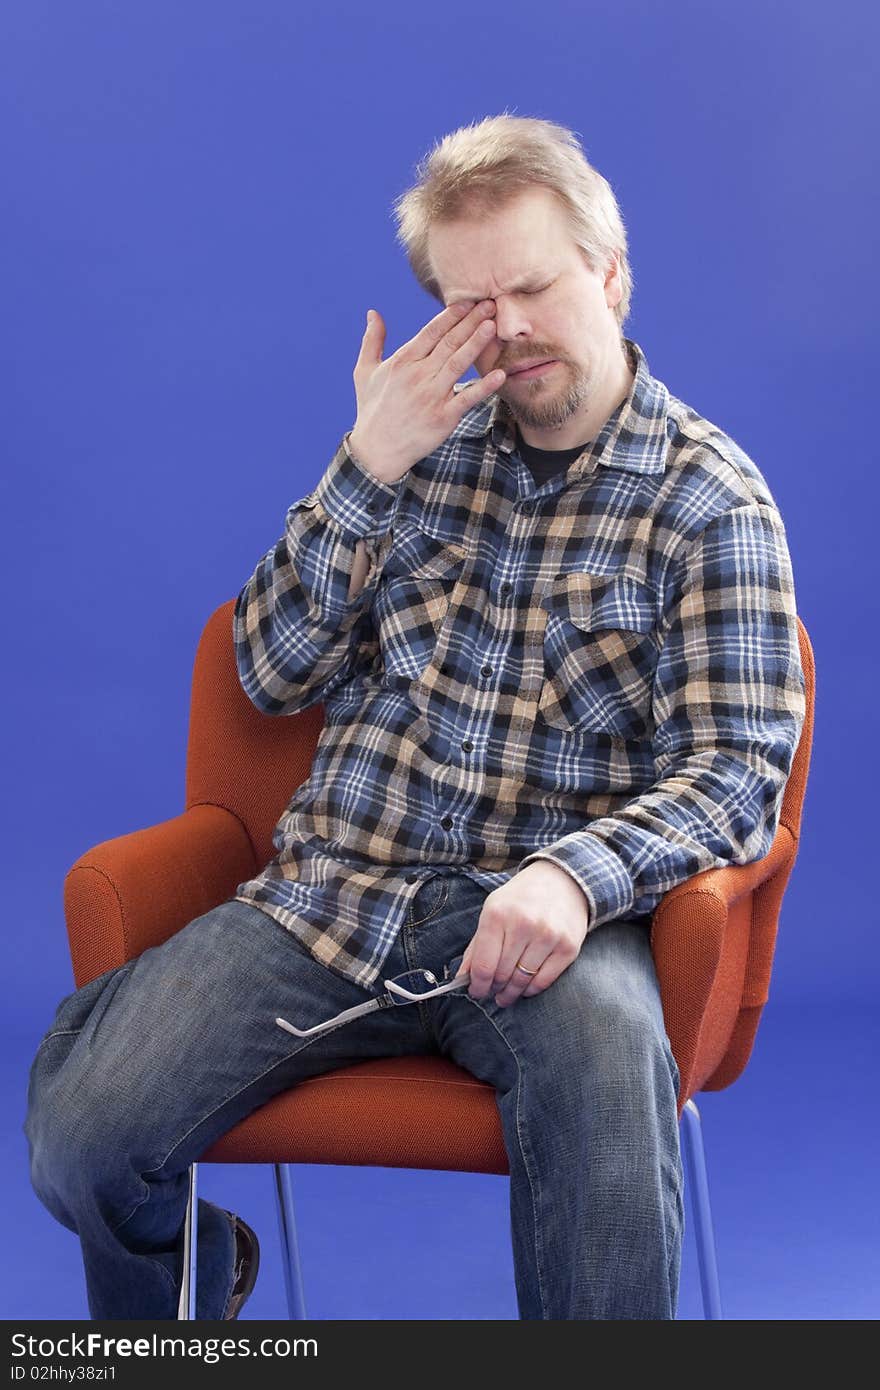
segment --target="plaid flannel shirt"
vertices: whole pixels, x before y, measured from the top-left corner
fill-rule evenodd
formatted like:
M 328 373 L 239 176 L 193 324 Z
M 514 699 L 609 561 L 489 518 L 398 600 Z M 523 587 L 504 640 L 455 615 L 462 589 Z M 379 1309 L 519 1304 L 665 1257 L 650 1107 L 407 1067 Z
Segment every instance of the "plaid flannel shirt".
M 268 716 L 289 715 L 322 700 L 325 720 L 308 779 L 295 790 L 274 831 L 275 858 L 233 895 L 268 912 L 325 965 L 366 988 L 374 985 L 419 884 L 430 874 L 463 870 L 490 890 L 538 859 L 550 860 L 574 878 L 587 898 L 590 930 L 613 919 L 645 921 L 668 890 L 706 868 L 752 862 L 769 852 L 805 713 L 793 577 L 783 522 L 763 475 L 733 439 L 668 392 L 635 342 L 624 339 L 636 375 L 628 395 L 569 468 L 537 486 L 515 448 L 515 426 L 497 393 L 468 412 L 446 441 L 394 484 L 380 482 L 349 454 L 347 433 L 315 489 L 288 509 L 283 536 L 265 553 L 234 604 L 234 643 L 240 681 L 251 702 Z M 364 538 L 370 565 L 362 591 L 347 599 L 357 539 Z

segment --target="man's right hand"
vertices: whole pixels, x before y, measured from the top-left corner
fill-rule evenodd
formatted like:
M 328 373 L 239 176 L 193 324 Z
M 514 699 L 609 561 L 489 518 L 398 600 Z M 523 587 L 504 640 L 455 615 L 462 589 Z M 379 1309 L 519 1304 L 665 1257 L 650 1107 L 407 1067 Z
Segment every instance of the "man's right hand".
M 475 305 L 471 300 L 446 308 L 384 362 L 382 356 L 386 329 L 380 314 L 372 310 L 353 375 L 357 399 L 357 420 L 348 440 L 352 455 L 383 482 L 394 482 L 448 438 L 467 411 L 497 390 L 506 378 L 504 371 L 493 371 L 455 392 L 452 388 L 494 337 L 494 301 L 488 299 Z

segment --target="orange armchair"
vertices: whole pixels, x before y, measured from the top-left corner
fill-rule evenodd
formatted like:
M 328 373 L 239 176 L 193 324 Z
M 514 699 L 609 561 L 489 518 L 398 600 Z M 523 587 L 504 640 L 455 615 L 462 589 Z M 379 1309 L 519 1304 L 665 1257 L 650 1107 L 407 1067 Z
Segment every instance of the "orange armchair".
M 251 704 L 240 684 L 233 652 L 231 599 L 212 614 L 201 635 L 194 666 L 187 758 L 185 811 L 157 825 L 105 841 L 84 853 L 65 875 L 64 905 L 76 987 L 162 941 L 234 894 L 237 884 L 254 876 L 275 854 L 271 833 L 295 788 L 307 778 L 324 717 L 320 703 L 284 719 L 264 715 Z M 683 1127 L 686 1178 L 691 1187 L 705 1316 L 721 1316 L 699 1115 L 692 1098 L 698 1091 L 726 1088 L 741 1075 L 749 1059 L 769 986 L 781 902 L 796 856 L 812 744 L 815 674 L 811 641 L 798 618 L 800 650 L 806 685 L 806 717 L 785 793 L 777 833 L 767 856 L 750 864 L 706 870 L 667 893 L 654 912 L 650 935 L 668 1035 L 680 1073 L 679 1114 Z M 305 1317 L 291 1194 L 291 1163 L 326 1163 L 510 1173 L 493 1088 L 444 1058 L 420 1057 L 363 1062 L 301 1083 L 251 1113 L 202 1155 L 200 1161 L 274 1164 L 290 1317 Z M 192 1317 L 195 1304 L 196 1163 L 192 1165 L 184 1238 L 184 1269 L 179 1316 Z

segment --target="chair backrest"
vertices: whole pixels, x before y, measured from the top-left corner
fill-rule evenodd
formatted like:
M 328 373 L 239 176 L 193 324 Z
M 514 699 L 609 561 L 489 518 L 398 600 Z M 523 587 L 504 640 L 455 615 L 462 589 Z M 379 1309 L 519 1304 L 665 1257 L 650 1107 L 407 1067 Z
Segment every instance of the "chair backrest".
M 186 809 L 199 804 L 220 805 L 236 816 L 249 836 L 254 854 L 254 872 L 259 872 L 274 856 L 273 829 L 296 788 L 307 779 L 324 720 L 324 707 L 320 702 L 292 716 L 267 716 L 255 708 L 241 686 L 235 660 L 232 627 L 234 599 L 217 608 L 206 623 L 194 658 L 186 774 Z
M 802 620 L 798 617 L 797 622 L 800 654 L 805 683 L 805 719 L 789 778 L 784 791 L 780 820 L 790 831 L 795 841 L 799 841 L 803 808 L 811 755 L 814 724 L 815 690 L 815 661 L 810 639 Z
M 813 737 L 815 678 L 813 654 L 806 628 L 798 617 L 798 635 L 805 690 L 805 719 L 785 790 L 775 837 L 767 855 L 755 862 L 707 870 L 667 892 L 655 911 L 652 926 L 652 950 L 660 984 L 667 1029 L 681 1074 L 681 1096 L 727 1087 L 741 1075 L 749 1060 L 763 1009 L 768 999 L 782 900 L 796 859 Z

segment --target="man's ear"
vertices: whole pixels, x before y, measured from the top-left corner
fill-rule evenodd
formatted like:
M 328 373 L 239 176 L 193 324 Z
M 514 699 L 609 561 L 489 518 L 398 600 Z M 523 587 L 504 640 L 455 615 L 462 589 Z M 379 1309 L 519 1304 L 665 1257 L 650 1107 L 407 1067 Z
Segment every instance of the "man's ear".
M 611 258 L 607 265 L 604 282 L 605 297 L 609 308 L 614 308 L 621 300 L 623 293 L 623 287 L 620 272 L 620 254 L 618 250 L 611 253 Z

